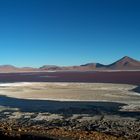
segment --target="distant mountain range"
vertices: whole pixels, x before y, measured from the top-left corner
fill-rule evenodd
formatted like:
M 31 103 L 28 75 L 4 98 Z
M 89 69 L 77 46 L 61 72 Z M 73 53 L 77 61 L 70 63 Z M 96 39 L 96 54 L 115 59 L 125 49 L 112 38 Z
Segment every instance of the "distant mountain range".
M 108 65 L 106 65 L 98 63 L 89 63 L 82 65 L 78 66 L 74 66 L 62 67 L 51 65 L 53 66 L 49 65 L 45 65 L 40 68 L 42 70 L 140 70 L 140 61 L 134 59 L 127 56 L 124 57 L 113 63 Z
M 88 63 L 83 65 L 75 66 L 61 66 L 49 65 L 45 65 L 39 68 L 26 67 L 20 68 L 10 65 L 0 65 L 0 72 L 28 72 L 45 71 L 84 71 L 101 70 L 140 70 L 140 61 L 134 59 L 127 56 L 124 57 L 113 63 L 108 65 L 101 64 L 99 63 Z

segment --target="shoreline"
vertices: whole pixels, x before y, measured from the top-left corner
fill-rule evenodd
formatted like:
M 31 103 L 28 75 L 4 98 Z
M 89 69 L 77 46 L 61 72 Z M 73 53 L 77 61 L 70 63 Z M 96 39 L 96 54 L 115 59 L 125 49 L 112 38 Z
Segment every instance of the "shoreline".
M 29 82 L 17 83 L 19 82 L 15 83 L 1 83 L 0 86 L 0 95 L 10 100 L 10 97 L 12 100 L 12 98 L 18 102 L 23 100 L 24 101 L 28 103 L 29 102 L 35 102 L 37 99 L 37 102 L 44 102 L 45 106 L 50 106 L 50 109 L 54 108 L 55 104 L 59 104 L 55 106 L 61 106 L 61 108 L 65 104 L 69 105 L 70 107 L 71 102 L 74 104 L 80 104 L 84 103 L 85 104 L 99 102 L 103 104 L 105 104 L 108 102 L 112 103 L 124 104 L 124 107 L 120 108 L 121 111 L 126 111 L 124 110 L 131 111 L 139 111 L 140 113 L 140 104 L 139 102 L 140 96 L 139 92 L 138 94 L 135 89 L 139 88 L 139 86 L 124 84 L 118 84 L 98 83 L 89 83 L 91 84 L 83 83 L 70 83 L 66 82 L 64 83 L 58 82 L 52 83 L 48 82 L 44 83 L 36 82 L 37 83 Z

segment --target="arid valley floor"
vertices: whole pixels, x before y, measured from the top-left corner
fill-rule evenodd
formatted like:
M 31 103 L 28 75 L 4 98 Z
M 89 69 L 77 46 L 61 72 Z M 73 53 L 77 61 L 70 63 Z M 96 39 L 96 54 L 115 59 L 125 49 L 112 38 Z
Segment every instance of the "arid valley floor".
M 140 71 L 109 71 L 107 72 L 44 72 L 22 73 L 1 73 L 0 76 L 0 133 L 2 138 L 17 139 L 32 139 L 75 140 L 140 140 L 140 87 L 139 89 L 140 81 Z

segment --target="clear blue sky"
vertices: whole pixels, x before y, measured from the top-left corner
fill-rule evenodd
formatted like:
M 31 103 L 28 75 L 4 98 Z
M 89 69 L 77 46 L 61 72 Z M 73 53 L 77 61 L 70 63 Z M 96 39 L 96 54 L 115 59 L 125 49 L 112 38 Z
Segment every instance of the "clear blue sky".
M 37 67 L 45 64 L 64 65 L 73 65 L 82 64 L 90 62 L 98 62 L 106 64 L 110 63 L 126 55 L 133 57 L 140 60 L 140 0 L 0 0 L 0 64 L 10 64 L 18 66 L 32 66 Z

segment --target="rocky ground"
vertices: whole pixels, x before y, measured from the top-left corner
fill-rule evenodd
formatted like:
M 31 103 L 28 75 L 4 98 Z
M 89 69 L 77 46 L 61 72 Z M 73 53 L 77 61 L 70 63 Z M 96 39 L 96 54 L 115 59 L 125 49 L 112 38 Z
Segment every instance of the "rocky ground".
M 67 115 L 57 114 L 41 113 L 37 113 L 9 112 L 1 112 L 0 117 L 0 129 L 1 133 L 7 136 L 15 137 L 18 138 L 30 136 L 41 139 L 42 138 L 66 140 L 99 140 L 139 140 L 140 138 L 140 122 L 139 118 L 124 117 L 108 115 L 94 115 L 80 114 L 65 116 Z

